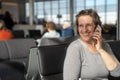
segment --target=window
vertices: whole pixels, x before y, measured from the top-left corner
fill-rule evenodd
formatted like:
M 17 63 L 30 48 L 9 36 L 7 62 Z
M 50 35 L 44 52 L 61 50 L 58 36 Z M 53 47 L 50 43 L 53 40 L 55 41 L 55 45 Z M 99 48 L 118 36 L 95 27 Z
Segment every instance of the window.
M 65 20 L 70 20 L 70 0 L 51 0 L 49 1 L 45 1 L 35 2 L 34 7 L 34 12 L 35 18 L 40 19 L 42 18 L 43 19 L 50 21 L 54 21 L 56 23 L 61 23 Z M 103 24 L 108 23 L 110 23 L 115 24 L 117 19 L 117 0 L 110 0 L 112 1 L 104 0 L 74 0 L 73 4 L 74 6 L 74 19 L 75 17 L 75 16 L 80 10 L 85 9 L 95 9 L 97 11 L 101 18 L 101 20 Z M 28 20 L 29 14 L 29 3 L 26 3 L 26 17 Z

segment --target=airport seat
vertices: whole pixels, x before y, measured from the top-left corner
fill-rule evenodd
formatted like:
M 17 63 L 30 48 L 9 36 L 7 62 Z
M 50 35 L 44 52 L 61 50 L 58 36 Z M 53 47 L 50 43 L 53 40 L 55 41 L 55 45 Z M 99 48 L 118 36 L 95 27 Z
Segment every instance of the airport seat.
M 7 52 L 8 50 L 9 59 L 13 61 L 16 61 L 24 63 L 27 68 L 28 63 L 29 49 L 34 46 L 36 46 L 35 40 L 33 39 L 13 39 L 11 40 L 6 40 L 4 41 L 6 46 Z
M 38 55 L 39 69 L 41 77 L 42 80 L 63 80 L 63 69 L 64 59 L 66 54 L 66 50 L 69 44 L 61 44 L 59 45 L 44 46 L 40 46 L 38 49 L 39 51 Z
M 30 50 L 29 59 L 28 68 L 27 69 L 26 80 L 40 80 L 39 69 L 38 56 L 38 47 L 32 47 Z
M 15 38 L 25 38 L 25 35 L 24 30 L 12 30 L 14 37 Z
M 32 30 L 28 30 L 28 35 L 29 33 L 28 37 L 31 38 L 37 39 L 42 37 L 41 30 L 34 30 L 30 29 Z
M 25 68 L 24 64 L 19 62 L 14 61 L 10 61 L 9 52 L 5 43 L 5 41 L 0 41 L 0 80 L 14 80 L 12 79 L 17 80 L 24 80 Z M 16 78 L 20 77 L 19 78 L 19 79 Z
M 33 39 L 12 39 L 10 40 L 6 40 L 0 41 L 0 52 L 1 50 L 0 55 L 0 64 L 2 62 L 9 61 L 7 62 L 11 61 L 21 63 L 25 66 L 25 70 L 27 68 L 28 64 L 29 50 L 31 47 L 36 46 L 35 40 Z
M 4 61 L 0 62 L 0 80 L 25 80 L 25 76 L 24 78 L 25 73 L 24 70 L 25 68 L 23 64 L 15 61 L 10 61 L 9 59 L 8 61 Z
M 29 53 L 29 49 L 34 46 L 36 46 L 35 40 L 33 39 L 12 39 L 10 40 L 6 40 L 0 41 L 0 52 L 1 50 L 0 55 L 0 79 L 3 80 L 25 80 L 26 69 L 27 67 Z
M 0 42 L 0 62 L 6 60 L 10 59 L 9 58 L 8 50 L 7 49 L 4 41 L 2 39 Z

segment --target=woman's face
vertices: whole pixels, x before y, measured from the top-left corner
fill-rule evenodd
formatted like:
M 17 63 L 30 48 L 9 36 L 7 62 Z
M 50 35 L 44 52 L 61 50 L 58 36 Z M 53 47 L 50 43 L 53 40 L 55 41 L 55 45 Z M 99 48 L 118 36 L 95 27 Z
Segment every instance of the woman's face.
M 84 16 L 80 16 L 78 19 L 78 31 L 80 36 L 83 41 L 88 42 L 92 39 L 93 33 L 94 33 L 95 25 L 91 16 L 85 15 Z

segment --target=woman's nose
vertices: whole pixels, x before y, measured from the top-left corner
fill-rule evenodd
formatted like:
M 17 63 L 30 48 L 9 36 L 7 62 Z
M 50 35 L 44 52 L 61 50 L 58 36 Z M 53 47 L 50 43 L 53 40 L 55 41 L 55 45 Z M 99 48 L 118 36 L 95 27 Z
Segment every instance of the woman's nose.
M 85 26 L 83 26 L 82 30 L 85 31 L 87 30 L 87 27 Z

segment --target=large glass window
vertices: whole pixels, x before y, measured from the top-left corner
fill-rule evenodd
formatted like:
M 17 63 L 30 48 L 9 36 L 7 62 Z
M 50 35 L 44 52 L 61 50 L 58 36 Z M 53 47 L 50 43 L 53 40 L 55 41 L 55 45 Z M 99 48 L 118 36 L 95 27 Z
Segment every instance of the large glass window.
M 106 21 L 106 13 L 105 0 L 96 0 L 96 10 L 99 14 L 101 18 L 102 23 L 105 23 Z
M 107 18 L 106 23 L 111 23 L 116 24 L 117 16 L 117 0 L 113 0 L 109 1 L 107 0 L 107 3 L 105 4 L 109 4 L 107 6 L 107 12 L 106 10 L 107 14 L 107 17 L 106 20 Z
M 52 8 L 52 19 L 54 22 L 55 20 L 57 24 L 58 22 L 57 14 L 59 13 L 58 10 L 58 1 L 52 1 L 52 5 L 53 3 Z
M 47 21 L 54 21 L 56 23 L 60 23 L 60 24 L 64 22 L 66 20 L 70 20 L 69 5 L 69 1 L 71 0 L 51 0 L 49 1 L 50 0 L 46 1 L 36 2 L 34 4 L 34 12 L 35 20 L 37 17 L 38 21 L 40 19 L 45 19 Z M 29 17 L 29 3 L 26 3 L 26 18 Z
M 89 9 L 94 9 L 95 7 L 95 0 L 87 0 L 86 3 L 86 8 Z
M 74 6 L 75 4 L 74 8 L 75 12 L 74 10 L 75 13 L 74 14 L 75 16 L 77 12 L 78 13 L 80 10 L 85 9 L 95 9 L 97 11 L 101 18 L 102 23 L 105 24 L 105 23 L 110 24 L 115 24 L 117 19 L 117 0 L 110 0 L 112 1 L 104 0 L 74 0 Z
M 75 11 L 73 12 L 77 13 L 81 10 L 85 8 L 85 1 L 83 0 L 75 0 L 74 3 L 74 9 Z
M 66 20 L 70 20 L 68 18 L 70 17 L 68 13 L 69 13 L 69 1 L 67 0 L 59 0 L 60 8 L 60 16 L 61 14 L 60 22 L 62 23 Z
M 70 0 L 49 0 L 45 1 L 35 2 L 34 7 L 34 12 L 35 18 L 42 19 L 40 18 L 44 19 L 43 18 L 49 21 L 54 21 L 56 23 L 61 23 L 65 20 L 70 20 Z M 97 11 L 101 18 L 101 20 L 103 24 L 108 23 L 110 23 L 115 24 L 117 19 L 117 0 L 110 0 L 112 1 L 104 0 L 74 0 L 73 4 L 74 6 L 73 5 L 74 9 L 74 15 L 73 15 L 75 19 L 75 16 L 80 10 L 85 9 L 95 9 Z M 30 4 L 26 3 L 26 18 L 29 17 L 29 5 Z

